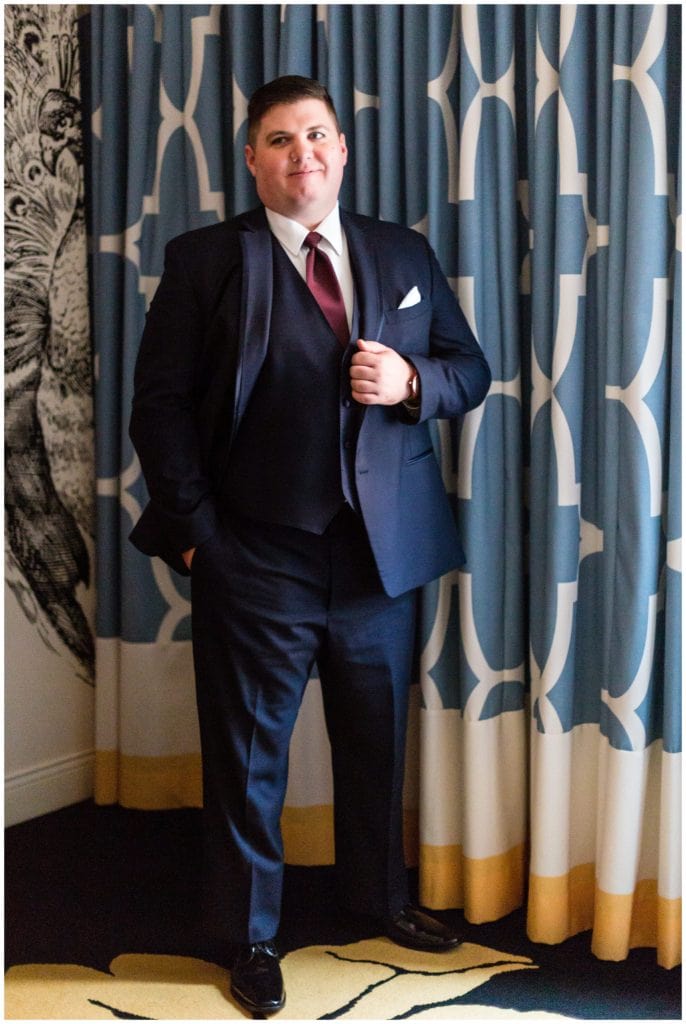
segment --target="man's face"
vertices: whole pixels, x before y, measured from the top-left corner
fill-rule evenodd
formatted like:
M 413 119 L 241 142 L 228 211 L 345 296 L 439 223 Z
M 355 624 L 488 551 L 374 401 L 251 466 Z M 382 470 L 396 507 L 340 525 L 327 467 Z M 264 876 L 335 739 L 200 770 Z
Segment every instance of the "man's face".
M 344 134 L 338 134 L 333 117 L 322 100 L 307 98 L 291 104 L 280 104 L 269 109 L 260 122 L 254 147 L 246 144 L 245 156 L 248 168 L 255 178 L 259 198 L 267 208 L 297 221 L 312 230 L 328 215 L 337 201 L 347 157 Z

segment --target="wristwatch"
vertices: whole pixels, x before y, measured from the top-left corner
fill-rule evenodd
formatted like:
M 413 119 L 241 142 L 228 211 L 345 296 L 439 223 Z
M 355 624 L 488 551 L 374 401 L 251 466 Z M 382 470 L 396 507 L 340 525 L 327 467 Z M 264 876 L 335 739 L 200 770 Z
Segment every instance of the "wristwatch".
M 408 404 L 419 404 L 419 374 L 415 368 L 414 371 L 407 383 L 410 390 L 410 393 L 404 401 Z

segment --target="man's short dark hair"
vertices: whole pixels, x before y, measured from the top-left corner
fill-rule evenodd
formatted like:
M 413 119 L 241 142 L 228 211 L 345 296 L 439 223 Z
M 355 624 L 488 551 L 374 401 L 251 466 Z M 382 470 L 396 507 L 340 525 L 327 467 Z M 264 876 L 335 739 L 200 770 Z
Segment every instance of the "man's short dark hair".
M 327 89 L 318 81 L 298 75 L 286 75 L 267 83 L 256 90 L 250 99 L 248 107 L 248 143 L 254 147 L 261 120 L 272 107 L 282 104 L 292 104 L 304 99 L 312 98 L 323 101 L 334 119 L 337 131 L 341 133 L 340 124 L 333 101 Z

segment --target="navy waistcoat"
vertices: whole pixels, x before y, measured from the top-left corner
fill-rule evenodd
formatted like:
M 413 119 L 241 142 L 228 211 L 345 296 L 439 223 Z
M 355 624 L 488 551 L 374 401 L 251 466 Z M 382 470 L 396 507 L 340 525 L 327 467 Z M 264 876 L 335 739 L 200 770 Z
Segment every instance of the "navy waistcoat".
M 354 452 L 360 407 L 351 401 L 348 372 L 353 346 L 343 351 L 310 291 L 276 240 L 272 244 L 274 267 L 274 290 L 268 351 L 231 450 L 222 490 L 223 503 L 239 514 L 262 521 L 295 527 L 321 534 L 346 501 L 355 507 L 352 491 Z

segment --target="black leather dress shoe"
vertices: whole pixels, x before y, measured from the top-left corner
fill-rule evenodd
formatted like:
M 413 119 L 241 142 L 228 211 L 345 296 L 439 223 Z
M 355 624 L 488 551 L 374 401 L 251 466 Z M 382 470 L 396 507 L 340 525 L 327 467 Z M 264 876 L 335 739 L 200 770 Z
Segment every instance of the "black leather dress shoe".
M 279 1011 L 285 1004 L 285 994 L 278 952 L 272 942 L 260 942 L 252 944 L 235 947 L 231 969 L 231 993 L 240 1004 L 251 1013 L 265 1016 Z
M 408 904 L 400 913 L 386 921 L 386 936 L 397 944 L 414 949 L 425 951 L 441 952 L 456 948 L 463 941 L 448 926 Z

